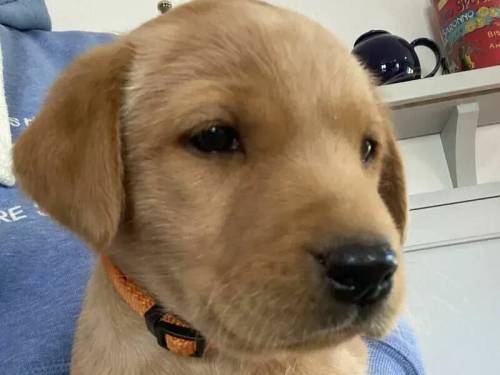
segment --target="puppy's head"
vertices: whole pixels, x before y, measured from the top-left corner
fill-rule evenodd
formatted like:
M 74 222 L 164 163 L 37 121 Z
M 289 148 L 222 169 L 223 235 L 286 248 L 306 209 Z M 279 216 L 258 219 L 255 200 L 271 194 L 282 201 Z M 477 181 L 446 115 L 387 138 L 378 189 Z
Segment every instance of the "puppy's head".
M 299 350 L 337 343 L 355 334 L 382 335 L 391 327 L 402 300 L 403 274 L 399 261 L 406 223 L 406 201 L 402 167 L 389 120 L 366 74 L 335 38 L 318 25 L 294 13 L 253 1 L 194 1 L 152 21 L 113 44 L 98 49 L 81 58 L 65 72 L 48 97 L 45 107 L 15 147 L 15 168 L 23 188 L 47 213 L 82 237 L 92 248 L 105 253 L 168 309 L 182 316 L 219 348 L 249 354 L 286 350 Z

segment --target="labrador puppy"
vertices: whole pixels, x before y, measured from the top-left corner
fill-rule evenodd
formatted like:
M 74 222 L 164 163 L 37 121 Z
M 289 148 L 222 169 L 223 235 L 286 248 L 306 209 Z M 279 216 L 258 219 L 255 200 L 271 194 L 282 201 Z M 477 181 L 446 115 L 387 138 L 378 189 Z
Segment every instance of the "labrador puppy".
M 89 283 L 73 349 L 72 374 L 223 375 L 350 375 L 367 373 L 367 352 L 360 336 L 381 337 L 392 328 L 403 300 L 403 270 L 400 260 L 408 212 L 402 166 L 387 110 L 375 92 L 368 75 L 340 42 L 320 25 L 293 12 L 253 0 L 197 0 L 177 8 L 149 22 L 129 34 L 78 59 L 54 85 L 40 114 L 14 147 L 15 171 L 24 191 L 57 221 L 77 234 L 101 256 Z M 168 312 L 173 320 L 161 318 Z

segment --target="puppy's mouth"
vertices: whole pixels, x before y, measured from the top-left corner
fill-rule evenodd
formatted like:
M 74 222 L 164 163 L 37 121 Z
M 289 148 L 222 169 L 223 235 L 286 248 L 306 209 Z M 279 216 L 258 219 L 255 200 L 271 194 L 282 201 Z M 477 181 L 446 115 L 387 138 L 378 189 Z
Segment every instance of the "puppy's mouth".
M 242 291 L 238 288 L 226 290 L 227 294 L 203 305 L 208 307 L 209 315 L 204 315 L 203 322 L 200 328 L 208 340 L 221 350 L 251 357 L 266 355 L 273 353 L 303 351 L 314 349 L 322 349 L 337 345 L 357 335 L 372 337 L 380 337 L 386 334 L 392 326 L 398 311 L 397 280 L 392 278 L 395 274 L 391 269 L 390 285 L 386 286 L 384 277 L 377 277 L 375 281 L 361 277 L 356 284 L 346 277 L 340 280 L 335 279 L 338 285 L 325 282 L 324 274 L 320 272 L 310 272 L 308 267 L 304 273 L 292 275 L 288 278 L 271 278 L 265 283 L 260 279 L 253 282 L 261 287 L 262 293 L 254 293 L 254 288 Z M 345 276 L 339 271 L 335 275 Z
M 316 330 L 312 330 L 306 333 L 303 339 L 295 342 L 284 344 L 285 348 L 291 350 L 296 350 L 302 348 L 315 348 L 319 349 L 326 346 L 335 345 L 355 335 L 360 335 L 372 338 L 379 338 L 385 335 L 387 331 L 392 325 L 393 320 L 387 310 L 385 301 L 371 305 L 359 306 L 353 307 L 349 315 L 340 322 L 330 325 L 326 325 Z
M 217 321 L 218 329 L 217 335 L 220 340 L 220 347 L 230 352 L 234 351 L 239 355 L 257 358 L 274 353 L 286 353 L 321 349 L 337 345 L 357 335 L 377 338 L 383 336 L 392 324 L 392 320 L 387 313 L 384 302 L 360 307 L 350 305 L 348 311 L 342 318 L 336 317 L 318 319 L 317 323 L 313 326 L 305 328 L 291 322 L 290 327 L 291 333 L 289 337 L 276 337 L 275 332 L 259 332 L 258 328 L 253 330 L 237 332 L 226 327 L 224 323 L 214 316 Z M 216 339 L 214 345 L 219 346 Z

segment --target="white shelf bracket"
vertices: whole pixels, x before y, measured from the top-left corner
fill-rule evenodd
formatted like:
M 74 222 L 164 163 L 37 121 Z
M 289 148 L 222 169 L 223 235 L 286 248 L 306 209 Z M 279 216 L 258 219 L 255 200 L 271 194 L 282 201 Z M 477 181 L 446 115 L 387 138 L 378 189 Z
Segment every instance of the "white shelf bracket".
M 452 181 L 455 188 L 459 187 L 477 185 L 476 160 L 476 131 L 478 126 L 479 110 L 479 106 L 477 102 L 473 103 L 461 104 L 456 105 L 448 121 L 441 132 L 441 139 Z

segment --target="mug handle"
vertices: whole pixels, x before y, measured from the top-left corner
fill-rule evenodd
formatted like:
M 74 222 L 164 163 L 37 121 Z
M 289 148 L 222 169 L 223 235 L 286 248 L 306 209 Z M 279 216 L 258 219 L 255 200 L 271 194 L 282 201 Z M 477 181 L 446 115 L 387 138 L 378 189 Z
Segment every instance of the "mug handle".
M 442 54 L 439 47 L 433 40 L 426 38 L 419 38 L 414 40 L 411 44 L 411 45 L 414 49 L 416 46 L 423 46 L 427 47 L 432 50 L 436 58 L 436 64 L 434 68 L 428 75 L 423 78 L 426 78 L 433 77 L 437 72 L 442 63 Z

